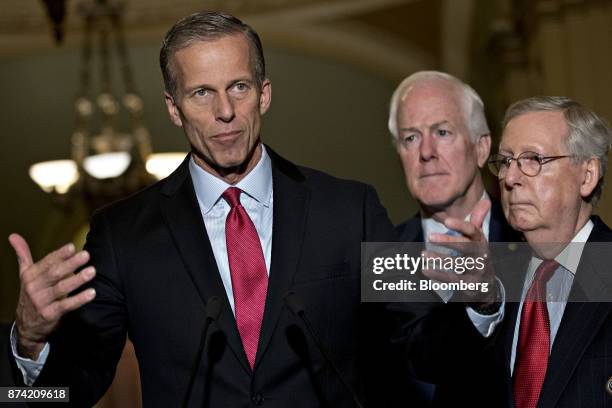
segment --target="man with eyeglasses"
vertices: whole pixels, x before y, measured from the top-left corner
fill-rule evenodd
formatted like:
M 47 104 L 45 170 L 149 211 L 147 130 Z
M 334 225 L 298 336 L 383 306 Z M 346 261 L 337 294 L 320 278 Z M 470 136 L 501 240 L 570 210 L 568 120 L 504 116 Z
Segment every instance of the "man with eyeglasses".
M 602 119 L 576 102 L 564 97 L 535 97 L 516 102 L 507 110 L 503 124 L 503 134 L 498 153 L 489 160 L 490 170 L 498 176 L 504 213 L 513 228 L 523 233 L 530 247 L 523 256 L 517 256 L 511 271 L 512 277 L 506 281 L 507 299 L 516 303 L 506 303 L 505 318 L 498 328 L 491 345 L 491 373 L 478 384 L 483 406 L 510 406 L 512 400 L 517 408 L 540 407 L 600 407 L 612 405 L 612 276 L 610 269 L 611 256 L 608 243 L 612 240 L 612 232 L 600 218 L 591 214 L 601 194 L 608 153 L 612 142 L 611 130 Z M 512 282 L 517 283 L 514 298 Z
M 402 241 L 433 243 L 447 241 L 450 234 L 454 240 L 466 242 L 488 241 L 497 242 L 511 242 L 519 240 L 519 235 L 508 226 L 499 203 L 490 197 L 485 190 L 480 170 L 485 164 L 490 152 L 491 138 L 484 112 L 483 102 L 476 92 L 468 85 L 448 74 L 435 71 L 420 71 L 405 78 L 395 90 L 390 102 L 389 128 L 402 164 L 408 190 L 419 205 L 419 214 L 395 227 Z M 475 327 L 482 337 L 490 335 L 502 316 L 495 304 L 483 302 L 478 304 L 448 304 L 446 309 L 454 309 L 452 313 L 467 322 L 465 331 L 474 331 Z M 457 378 L 449 375 L 443 376 L 433 373 L 436 378 L 423 376 L 437 385 L 434 402 L 442 406 L 453 405 L 458 393 L 462 392 Z M 421 383 L 411 380 L 410 384 L 415 386 L 421 398 L 420 405 L 428 406 L 433 396 L 433 385 Z M 438 292 L 443 301 L 449 301 L 454 293 Z

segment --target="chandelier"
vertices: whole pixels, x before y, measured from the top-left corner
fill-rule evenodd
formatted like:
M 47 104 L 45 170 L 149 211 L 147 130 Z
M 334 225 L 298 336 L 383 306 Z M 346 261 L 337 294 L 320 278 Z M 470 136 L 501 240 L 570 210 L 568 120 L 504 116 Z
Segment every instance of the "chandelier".
M 74 105 L 76 121 L 71 140 L 71 159 L 40 162 L 31 166 L 29 172 L 31 178 L 45 191 L 58 197 L 74 195 L 84 196 L 93 208 L 132 193 L 166 176 L 175 169 L 185 156 L 184 152 L 153 154 L 149 133 L 143 121 L 143 101 L 135 88 L 123 31 L 122 18 L 125 0 L 83 0 L 77 5 L 84 24 L 84 30 L 80 62 L 79 89 Z M 48 12 L 53 21 L 55 38 L 58 42 L 62 39 L 61 23 L 63 19 L 65 0 L 45 0 Z M 122 94 L 116 91 L 113 81 L 113 74 L 117 67 L 123 88 Z M 122 130 L 118 124 L 120 115 L 127 115 L 128 128 Z M 97 70 L 97 87 L 94 91 L 93 72 Z

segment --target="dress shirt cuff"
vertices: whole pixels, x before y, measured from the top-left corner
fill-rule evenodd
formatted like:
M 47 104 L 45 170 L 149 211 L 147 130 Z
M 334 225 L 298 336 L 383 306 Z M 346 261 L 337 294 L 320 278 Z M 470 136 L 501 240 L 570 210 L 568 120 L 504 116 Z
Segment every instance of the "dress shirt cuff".
M 36 361 L 28 358 L 24 358 L 18 355 L 17 348 L 18 341 L 15 324 L 14 322 L 11 331 L 10 339 L 12 352 L 17 365 L 23 376 L 24 382 L 26 385 L 31 386 L 36 381 L 47 359 L 51 345 L 47 342 L 40 353 Z
M 466 306 L 466 309 L 468 316 L 476 328 L 483 337 L 487 338 L 492 335 L 499 323 L 503 320 L 505 307 L 505 290 L 501 281 L 496 278 L 499 290 L 500 302 L 499 310 L 495 313 L 490 315 L 484 315 L 477 312 L 470 306 Z

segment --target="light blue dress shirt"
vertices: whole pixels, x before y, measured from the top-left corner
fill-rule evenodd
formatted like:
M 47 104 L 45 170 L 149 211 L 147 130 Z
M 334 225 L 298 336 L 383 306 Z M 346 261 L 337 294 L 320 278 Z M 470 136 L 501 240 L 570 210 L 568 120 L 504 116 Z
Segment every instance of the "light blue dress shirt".
M 195 163 L 192 156 L 189 163 L 189 169 L 194 186 L 199 206 L 217 265 L 232 310 L 235 314 L 231 277 L 227 252 L 225 229 L 225 222 L 231 206 L 222 197 L 224 190 L 233 186 L 205 171 Z M 241 180 L 234 186 L 242 190 L 240 200 L 256 228 L 262 247 L 267 271 L 269 275 L 271 256 L 273 216 L 273 189 L 271 160 L 262 144 L 262 155 L 256 166 Z

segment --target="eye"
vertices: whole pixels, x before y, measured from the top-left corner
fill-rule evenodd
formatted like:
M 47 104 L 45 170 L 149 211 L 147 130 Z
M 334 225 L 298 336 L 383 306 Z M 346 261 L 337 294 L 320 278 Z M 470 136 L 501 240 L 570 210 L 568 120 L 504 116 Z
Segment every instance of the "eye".
M 437 129 L 436 134 L 443 137 L 449 135 L 450 135 L 451 132 L 449 130 L 445 129 Z
M 239 82 L 234 85 L 234 89 L 239 92 L 244 92 L 248 90 L 249 88 L 248 84 L 247 84 L 243 82 Z
M 417 135 L 415 134 L 408 134 L 410 135 L 403 136 L 401 140 L 403 144 L 407 145 L 411 144 L 415 142 L 417 138 Z
M 209 94 L 208 90 L 201 88 L 202 89 L 197 89 L 194 94 L 197 96 L 205 96 Z
M 532 152 L 528 152 L 523 154 L 522 153 L 521 158 L 524 160 L 532 162 L 536 162 L 540 164 L 542 163 L 543 157 L 540 155 L 536 153 Z

